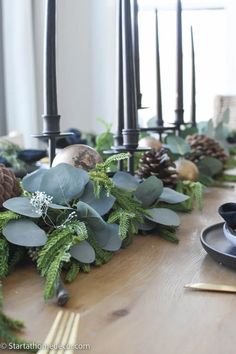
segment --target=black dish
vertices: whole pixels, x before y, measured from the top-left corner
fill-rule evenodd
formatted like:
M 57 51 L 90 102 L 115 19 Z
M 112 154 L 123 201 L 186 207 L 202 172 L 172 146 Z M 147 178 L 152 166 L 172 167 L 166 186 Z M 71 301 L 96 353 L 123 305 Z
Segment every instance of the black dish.
M 223 230 L 223 223 L 218 223 L 206 228 L 202 231 L 201 238 L 201 242 L 203 247 L 209 255 L 213 258 L 219 263 L 221 263 L 228 267 L 236 269 L 236 247 L 229 242 L 224 235 Z

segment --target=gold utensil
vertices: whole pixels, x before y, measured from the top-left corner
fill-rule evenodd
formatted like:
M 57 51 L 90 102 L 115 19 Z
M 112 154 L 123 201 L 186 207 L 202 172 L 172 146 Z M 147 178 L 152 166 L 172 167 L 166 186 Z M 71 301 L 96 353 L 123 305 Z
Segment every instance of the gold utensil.
M 191 284 L 187 284 L 183 287 L 195 290 L 199 290 L 208 291 L 232 293 L 236 292 L 236 286 L 230 285 L 217 284 L 207 283 L 189 283 Z
M 58 313 L 44 342 L 41 349 L 36 354 L 74 354 L 73 346 L 76 344 L 79 325 L 80 314 L 61 310 Z

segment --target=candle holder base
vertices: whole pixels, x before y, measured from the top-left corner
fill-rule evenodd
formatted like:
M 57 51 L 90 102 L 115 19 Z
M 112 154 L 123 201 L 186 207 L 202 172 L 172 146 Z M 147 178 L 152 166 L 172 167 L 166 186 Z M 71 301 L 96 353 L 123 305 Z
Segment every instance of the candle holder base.
M 35 138 L 47 138 L 48 140 L 48 144 L 49 162 L 51 168 L 52 164 L 52 163 L 56 153 L 56 139 L 60 137 L 63 137 L 73 135 L 73 133 L 50 133 L 44 132 L 46 133 L 31 135 Z

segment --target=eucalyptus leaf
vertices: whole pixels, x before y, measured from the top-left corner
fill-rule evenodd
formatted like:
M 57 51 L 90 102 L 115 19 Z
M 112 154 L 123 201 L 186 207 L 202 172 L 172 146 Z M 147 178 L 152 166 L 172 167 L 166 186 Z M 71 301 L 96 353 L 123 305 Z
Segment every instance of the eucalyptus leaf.
M 182 138 L 177 136 L 171 135 L 169 137 L 168 135 L 166 141 L 168 146 L 172 153 L 177 154 L 183 156 L 188 153 L 190 152 L 190 145 Z
M 127 172 L 119 171 L 120 172 L 116 172 L 112 179 L 116 187 L 123 189 L 127 191 L 135 191 L 139 184 L 139 182 L 135 177 L 128 173 Z
M 190 198 L 186 195 L 175 191 L 175 190 L 172 189 L 167 187 L 164 187 L 163 191 L 159 198 L 159 201 L 161 201 L 172 204 L 181 203 Z
M 26 175 L 22 180 L 22 185 L 25 190 L 29 192 L 44 191 L 40 189 L 41 187 L 42 178 L 47 174 L 48 170 L 46 169 L 41 168 L 31 173 Z
M 149 177 L 143 182 L 139 184 L 134 194 L 135 197 L 141 202 L 143 207 L 145 208 L 149 207 L 156 201 L 163 191 L 163 182 L 155 176 L 150 176 L 152 177 Z
M 101 190 L 99 198 L 96 197 L 94 193 L 94 187 L 93 182 L 89 181 L 86 186 L 84 191 L 81 197 L 80 196 L 80 201 L 87 203 L 88 205 L 98 212 L 101 216 L 104 215 L 109 212 L 113 205 L 116 199 L 115 197 L 111 195 L 107 196 L 106 191 L 103 189 Z
M 223 170 L 223 165 L 221 161 L 215 158 L 211 157 L 205 157 L 205 158 L 199 161 L 197 165 L 200 172 L 211 177 L 218 174 L 219 173 Z
M 106 222 L 103 219 L 98 213 L 98 212 L 85 202 L 79 201 L 77 204 L 77 212 L 79 219 L 85 221 L 94 229 L 104 227 L 105 224 L 106 226 Z
M 32 221 L 27 219 L 22 219 L 24 220 L 13 220 L 9 222 L 8 223 L 3 229 L 3 234 L 9 242 L 14 244 L 16 245 L 28 247 L 37 247 L 42 246 L 46 243 L 47 239 L 46 233 L 37 225 Z
M 146 219 L 145 218 L 144 223 L 138 225 L 138 228 L 139 230 L 148 231 L 152 230 L 157 226 L 156 223 L 151 221 L 151 220 Z
M 33 218 L 38 218 L 41 216 L 40 214 L 36 212 L 36 210 L 32 204 L 30 203 L 30 199 L 26 197 L 15 197 L 10 199 L 9 199 L 3 203 L 3 205 L 5 208 L 14 212 L 21 215 Z
M 173 211 L 169 209 L 163 208 L 154 208 L 146 210 L 148 211 L 149 216 L 146 216 L 146 218 L 157 223 L 168 226 L 175 226 L 175 227 L 180 225 L 180 219 L 178 215 Z
M 79 197 L 83 192 L 85 185 L 89 182 L 89 177 L 87 172 L 79 168 L 76 168 L 66 163 L 62 163 L 42 173 L 37 174 L 39 170 L 27 176 L 23 181 L 23 187 L 27 190 L 31 192 L 42 191 L 49 195 L 53 197 L 53 203 L 65 205 L 73 199 Z
M 104 250 L 111 251 L 116 251 L 120 249 L 122 242 L 122 241 L 119 236 L 119 226 L 116 224 L 106 224 L 101 227 L 100 227 L 95 230 L 94 231 L 93 229 L 95 238 L 98 243 Z
M 53 203 L 52 202 L 49 206 L 49 208 L 61 210 L 73 210 L 73 208 L 57 204 Z
M 85 263 L 90 263 L 94 262 L 95 258 L 95 252 L 93 248 L 88 242 L 84 240 L 78 244 L 71 247 L 70 252 L 71 256 L 80 262 Z

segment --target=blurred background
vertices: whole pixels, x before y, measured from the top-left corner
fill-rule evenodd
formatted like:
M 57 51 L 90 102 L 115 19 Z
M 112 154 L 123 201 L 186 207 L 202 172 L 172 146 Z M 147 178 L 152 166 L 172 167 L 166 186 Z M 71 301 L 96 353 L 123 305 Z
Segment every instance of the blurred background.
M 100 118 L 111 123 L 115 131 L 117 116 L 117 25 L 116 0 L 58 0 L 57 51 L 58 107 L 61 116 L 61 131 L 74 127 L 82 131 L 97 134 L 105 129 L 96 119 Z M 44 0 L 0 0 L 0 136 L 6 135 L 10 132 L 18 132 L 22 134 L 24 147 L 37 147 L 38 143 L 30 134 L 42 132 L 43 96 L 43 60 Z M 235 42 L 236 24 L 236 2 L 232 0 L 182 0 L 183 14 L 184 108 L 184 116 L 186 123 L 190 120 L 191 82 L 191 47 L 190 28 L 192 24 L 194 37 L 196 70 L 196 121 L 206 121 L 224 109 L 230 106 L 230 124 L 232 129 L 236 128 L 236 46 Z M 142 103 L 147 109 L 139 110 L 139 120 L 143 127 L 155 114 L 156 101 L 155 46 L 155 27 L 154 9 L 158 7 L 159 19 L 159 30 L 163 117 L 166 122 L 174 122 L 174 116 L 176 89 L 176 1 L 139 0 L 140 60 Z

